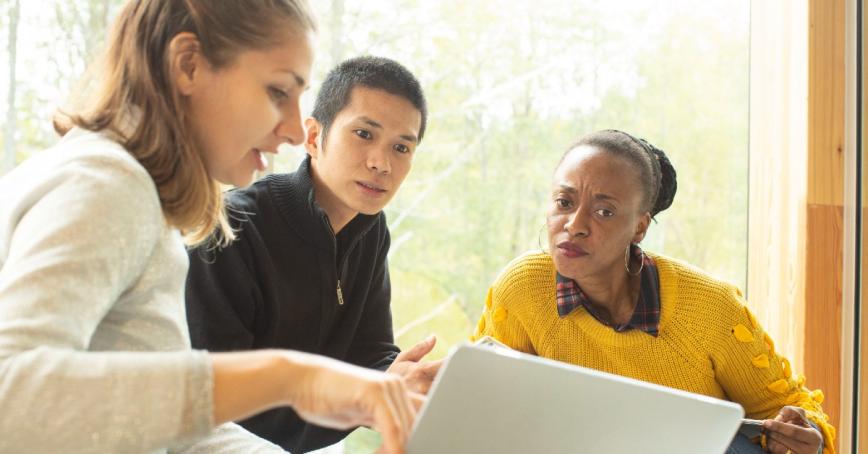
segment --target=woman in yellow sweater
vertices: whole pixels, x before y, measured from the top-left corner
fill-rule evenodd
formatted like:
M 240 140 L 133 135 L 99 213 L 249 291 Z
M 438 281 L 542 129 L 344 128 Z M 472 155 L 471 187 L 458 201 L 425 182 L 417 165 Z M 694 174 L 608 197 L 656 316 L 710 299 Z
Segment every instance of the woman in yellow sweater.
M 739 403 L 749 418 L 764 419 L 765 449 L 773 453 L 815 454 L 822 451 L 833 454 L 835 431 L 821 407 L 823 392 L 807 390 L 803 375 L 792 373 L 788 360 L 775 352 L 773 342 L 756 321 L 737 288 L 683 262 L 639 249 L 653 216 L 670 206 L 676 191 L 676 172 L 662 151 L 622 131 L 604 130 L 584 137 L 566 152 L 555 172 L 547 219 L 550 253 L 528 253 L 510 263 L 489 290 L 485 308 L 474 337 L 488 335 L 520 351 Z M 763 452 L 763 448 L 739 434 L 727 453 Z

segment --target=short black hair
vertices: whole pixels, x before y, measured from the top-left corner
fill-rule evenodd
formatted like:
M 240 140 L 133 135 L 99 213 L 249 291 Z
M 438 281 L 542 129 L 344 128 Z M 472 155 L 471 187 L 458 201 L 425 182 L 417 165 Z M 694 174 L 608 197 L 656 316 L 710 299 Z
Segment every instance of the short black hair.
M 412 73 L 396 61 L 384 57 L 362 56 L 346 60 L 331 70 L 326 77 L 316 98 L 312 115 L 322 126 L 322 138 L 326 138 L 329 129 L 338 113 L 348 105 L 353 88 L 360 86 L 372 89 L 378 89 L 407 100 L 421 113 L 421 123 L 417 140 L 421 142 L 426 127 L 427 115 L 427 105 L 420 83 Z
M 576 148 L 583 145 L 596 147 L 604 151 L 623 158 L 632 164 L 639 172 L 644 198 L 643 207 L 651 214 L 652 218 L 669 207 L 672 203 L 677 189 L 677 177 L 675 169 L 664 152 L 647 141 L 622 131 L 610 129 L 595 132 L 583 137 L 569 148 L 564 157 Z

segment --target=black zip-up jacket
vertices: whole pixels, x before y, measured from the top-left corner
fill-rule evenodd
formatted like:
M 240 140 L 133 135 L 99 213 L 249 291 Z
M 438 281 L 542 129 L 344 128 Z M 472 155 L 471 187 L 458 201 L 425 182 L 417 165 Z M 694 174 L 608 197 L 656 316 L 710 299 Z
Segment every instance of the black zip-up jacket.
M 390 303 L 391 292 L 387 261 L 390 238 L 384 214 L 358 215 L 335 236 L 324 212 L 315 201 L 308 156 L 294 173 L 270 175 L 247 188 L 230 192 L 225 199 L 238 239 L 224 249 L 200 248 L 191 250 L 186 292 L 187 315 L 193 348 L 215 351 L 230 351 L 275 348 L 296 350 L 324 355 L 365 367 L 384 370 L 393 362 L 399 351 L 393 339 Z M 348 434 L 307 424 L 290 408 L 270 410 L 240 423 L 246 429 L 294 453 L 312 450 L 337 442 Z

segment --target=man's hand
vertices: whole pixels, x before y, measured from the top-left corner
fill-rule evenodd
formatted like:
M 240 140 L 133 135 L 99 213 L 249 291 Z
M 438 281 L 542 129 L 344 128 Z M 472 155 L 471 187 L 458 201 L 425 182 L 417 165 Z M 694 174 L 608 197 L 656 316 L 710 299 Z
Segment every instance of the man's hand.
M 421 361 L 423 357 L 429 353 L 434 347 L 436 343 L 436 336 L 432 335 L 425 340 L 417 344 L 411 348 L 399 354 L 393 363 L 386 372 L 401 376 L 409 390 L 423 395 L 427 393 L 431 386 L 432 382 L 443 362 L 443 360 L 424 362 Z

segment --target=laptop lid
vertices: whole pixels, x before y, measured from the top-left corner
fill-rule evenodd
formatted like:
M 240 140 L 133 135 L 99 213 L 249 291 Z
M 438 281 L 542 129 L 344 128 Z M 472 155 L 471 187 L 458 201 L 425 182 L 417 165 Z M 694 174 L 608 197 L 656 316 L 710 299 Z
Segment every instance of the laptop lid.
M 408 454 L 451 453 L 523 453 L 651 453 L 668 454 L 723 453 L 730 443 L 743 416 L 743 409 L 737 404 L 496 347 L 461 345 L 452 352 L 434 382 L 428 400 L 420 411 L 408 447 Z

